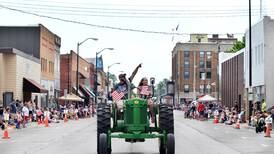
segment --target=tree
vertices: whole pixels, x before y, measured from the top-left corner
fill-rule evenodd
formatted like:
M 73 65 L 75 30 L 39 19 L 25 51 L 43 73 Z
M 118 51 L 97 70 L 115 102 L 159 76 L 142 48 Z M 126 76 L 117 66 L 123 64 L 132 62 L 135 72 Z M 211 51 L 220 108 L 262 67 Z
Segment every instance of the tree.
M 166 85 L 168 81 L 168 79 L 164 78 L 166 79 L 164 79 L 157 84 L 156 89 L 156 93 L 160 95 L 167 93 L 166 92 Z
M 114 85 L 113 86 L 115 85 L 117 81 L 117 77 L 113 74 L 109 73 L 109 80 L 112 80 Z
M 243 41 L 236 41 L 236 42 L 233 46 L 229 51 L 230 52 L 235 53 L 239 51 L 245 47 L 245 42 Z

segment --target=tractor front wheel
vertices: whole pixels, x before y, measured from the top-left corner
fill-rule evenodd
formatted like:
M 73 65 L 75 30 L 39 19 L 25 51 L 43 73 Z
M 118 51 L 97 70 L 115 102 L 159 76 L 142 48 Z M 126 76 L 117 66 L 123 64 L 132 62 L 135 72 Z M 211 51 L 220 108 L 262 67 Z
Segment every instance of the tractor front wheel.
M 162 131 L 166 131 L 167 134 L 170 133 L 174 134 L 174 124 L 173 109 L 171 105 L 165 104 L 160 104 L 159 107 L 159 126 Z
M 103 134 L 107 134 L 111 127 L 111 117 L 110 106 L 108 104 L 102 103 L 103 104 L 98 104 L 97 113 L 97 150 L 99 153 L 99 148 L 100 134 L 105 133 Z M 111 151 L 111 149 L 108 149 L 108 151 Z

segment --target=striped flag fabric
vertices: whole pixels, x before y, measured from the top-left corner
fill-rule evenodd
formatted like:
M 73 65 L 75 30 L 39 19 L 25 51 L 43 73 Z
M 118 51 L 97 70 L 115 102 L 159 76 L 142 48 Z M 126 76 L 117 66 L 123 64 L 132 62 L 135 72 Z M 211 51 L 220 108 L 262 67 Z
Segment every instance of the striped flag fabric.
M 122 92 L 115 90 L 116 91 L 112 92 L 112 95 L 111 93 L 113 101 L 117 101 L 121 100 L 124 96 L 125 94 Z
M 142 95 L 149 96 L 151 93 L 150 87 L 148 86 L 141 86 L 140 94 Z

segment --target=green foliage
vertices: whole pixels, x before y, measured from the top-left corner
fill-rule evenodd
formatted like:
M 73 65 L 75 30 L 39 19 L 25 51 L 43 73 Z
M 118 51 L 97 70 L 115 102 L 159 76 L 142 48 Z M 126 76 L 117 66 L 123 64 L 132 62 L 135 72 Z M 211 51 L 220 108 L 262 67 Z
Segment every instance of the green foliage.
M 117 77 L 113 74 L 109 73 L 109 79 L 112 80 L 113 80 L 114 86 L 117 82 Z
M 239 51 L 245 47 L 245 42 L 239 41 L 237 41 L 229 51 L 230 52 L 235 53 Z
M 156 93 L 161 95 L 165 93 L 166 91 L 166 84 L 168 81 L 168 79 L 164 78 L 166 79 L 164 79 L 157 84 L 156 87 Z

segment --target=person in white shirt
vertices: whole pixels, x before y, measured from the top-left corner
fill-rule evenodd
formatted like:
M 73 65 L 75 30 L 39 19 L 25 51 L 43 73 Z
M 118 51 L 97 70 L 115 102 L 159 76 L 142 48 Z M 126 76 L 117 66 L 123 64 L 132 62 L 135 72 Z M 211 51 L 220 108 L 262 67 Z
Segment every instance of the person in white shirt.
M 9 108 L 5 109 L 3 115 L 5 124 L 6 122 L 6 125 L 9 121 L 9 109 L 7 109 Z
M 78 112 L 79 112 L 77 108 L 76 109 L 75 107 L 74 112 L 75 119 L 78 119 Z
M 44 118 L 48 118 L 48 120 L 50 120 L 50 116 L 51 112 L 47 109 L 45 109 L 44 114 Z
M 29 109 L 28 109 L 26 104 L 25 103 L 22 109 L 23 119 L 23 126 L 25 129 L 25 124 L 27 123 L 29 115 Z

